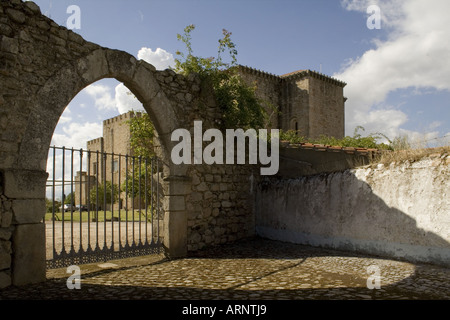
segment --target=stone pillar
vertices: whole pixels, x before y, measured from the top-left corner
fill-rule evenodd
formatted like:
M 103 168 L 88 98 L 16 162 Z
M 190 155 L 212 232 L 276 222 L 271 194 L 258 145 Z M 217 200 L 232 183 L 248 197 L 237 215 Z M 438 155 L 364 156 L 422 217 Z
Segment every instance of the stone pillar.
M 190 189 L 190 179 L 186 176 L 177 176 L 171 175 L 164 179 L 166 184 L 165 188 L 164 209 L 165 214 L 164 219 L 164 244 L 166 248 L 167 255 L 171 258 L 179 258 L 187 256 L 187 225 L 186 196 Z
M 10 273 L 11 281 L 13 285 L 21 285 L 45 281 L 46 277 L 46 267 L 45 224 L 42 222 L 45 214 L 45 186 L 48 175 L 45 171 L 39 170 L 27 170 L 9 169 L 3 171 L 3 187 L 2 202 L 7 203 L 10 208 L 11 215 L 12 236 L 10 237 L 11 247 L 11 260 Z

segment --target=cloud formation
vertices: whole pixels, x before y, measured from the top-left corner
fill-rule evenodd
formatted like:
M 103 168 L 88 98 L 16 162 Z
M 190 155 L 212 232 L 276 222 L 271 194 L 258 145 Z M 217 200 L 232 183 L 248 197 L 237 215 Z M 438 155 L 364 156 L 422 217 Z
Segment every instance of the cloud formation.
M 115 88 L 115 102 L 119 113 L 122 114 L 132 110 L 139 111 L 140 111 L 144 110 L 142 104 L 135 96 L 131 94 L 130 90 L 122 83 L 119 83 Z
M 63 133 L 54 133 L 51 145 L 72 147 L 78 149 L 82 148 L 86 150 L 86 145 L 87 141 L 93 139 L 93 137 L 101 137 L 103 133 L 102 123 L 93 123 L 89 122 L 81 123 L 75 123 L 73 122 L 68 124 L 62 123 L 58 124 L 62 129 Z
M 416 93 L 432 90 L 450 90 L 450 27 L 447 16 L 450 9 L 450 0 L 435 0 L 431 1 L 417 0 L 381 0 L 377 1 L 367 0 L 345 0 L 341 2 L 345 9 L 359 11 L 365 14 L 368 6 L 375 3 L 381 8 L 382 26 L 389 33 L 386 41 L 374 40 L 374 48 L 366 52 L 360 57 L 350 61 L 343 70 L 334 76 L 348 83 L 344 94 L 349 98 L 346 105 L 347 132 L 352 132 L 355 126 L 362 125 L 369 131 L 383 131 L 389 136 L 393 136 L 403 133 L 411 133 L 399 128 L 408 121 L 407 115 L 394 107 L 386 105 L 385 101 L 389 94 L 399 89 L 414 89 Z
M 143 47 L 138 51 L 137 58 L 147 62 L 151 64 L 158 70 L 163 70 L 175 65 L 175 61 L 173 55 L 169 52 L 163 49 L 158 48 L 154 51 L 150 48 Z
M 158 70 L 163 70 L 174 66 L 175 62 L 172 54 L 164 49 L 158 48 L 154 51 L 151 48 L 143 47 L 138 51 L 137 57 L 151 64 Z M 133 110 L 138 111 L 144 111 L 143 107 L 139 100 L 137 100 L 135 96 L 131 94 L 128 88 L 127 88 L 121 83 L 115 87 L 115 100 L 116 106 L 120 114 Z
M 111 94 L 111 90 L 108 86 L 101 84 L 92 84 L 84 89 L 87 94 L 93 98 L 95 102 L 95 106 L 100 110 L 116 110 L 116 104 L 115 100 Z

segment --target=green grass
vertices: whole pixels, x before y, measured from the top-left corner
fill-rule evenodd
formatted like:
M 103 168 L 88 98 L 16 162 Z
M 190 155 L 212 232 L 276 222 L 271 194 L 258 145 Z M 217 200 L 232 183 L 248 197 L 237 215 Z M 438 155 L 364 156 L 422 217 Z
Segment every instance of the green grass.
M 130 209 L 128 212 L 128 221 L 135 221 L 139 221 L 140 216 L 141 221 L 145 221 L 145 210 L 141 210 L 141 214 L 139 214 L 139 210 L 135 210 L 133 216 L 133 213 Z M 106 217 L 106 221 L 111 221 L 111 217 L 112 215 L 111 211 L 98 210 L 98 221 L 101 222 L 105 221 L 105 215 Z M 73 211 L 73 222 L 80 222 L 80 211 Z M 88 212 L 81 212 L 81 222 L 88 222 L 89 217 Z M 122 208 L 120 211 L 120 221 L 127 221 L 126 211 Z M 64 221 L 70 222 L 71 218 L 71 212 L 64 212 Z M 56 217 L 56 221 L 62 221 L 63 213 L 59 212 L 54 213 Z M 45 213 L 45 221 L 52 221 L 52 213 Z M 90 211 L 90 220 L 93 221 L 93 219 L 96 215 L 96 211 Z M 114 209 L 114 216 L 118 221 L 119 215 L 119 211 Z M 148 221 L 151 221 L 151 213 L 148 209 L 147 216 Z

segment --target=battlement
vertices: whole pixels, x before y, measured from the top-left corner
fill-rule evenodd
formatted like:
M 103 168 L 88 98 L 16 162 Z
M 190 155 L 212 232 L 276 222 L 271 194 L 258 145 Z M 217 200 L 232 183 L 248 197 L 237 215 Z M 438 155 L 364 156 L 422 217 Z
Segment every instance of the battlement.
M 103 140 L 103 137 L 98 137 L 100 138 L 97 138 L 87 141 L 87 144 L 88 146 L 96 144 L 101 144 Z
M 256 76 L 262 78 L 272 80 L 278 82 L 295 80 L 303 78 L 309 76 L 341 87 L 345 87 L 346 83 L 344 82 L 316 71 L 310 70 L 309 69 L 299 70 L 293 72 L 278 76 L 258 69 L 252 68 L 247 66 L 239 65 L 239 71 Z
M 341 87 L 345 87 L 346 83 L 337 79 L 315 71 L 307 69 L 308 70 L 300 70 L 285 74 L 280 76 L 280 78 L 281 78 L 288 81 L 293 80 L 295 80 L 309 76 L 313 77 L 322 81 L 328 82 Z
M 119 122 L 131 119 L 132 118 L 135 116 L 134 114 L 136 113 L 136 116 L 139 117 L 143 114 L 141 112 L 137 112 L 129 111 L 129 112 L 121 114 L 112 118 L 104 120 L 103 122 L 104 126 L 106 124 L 111 124 L 115 122 Z
M 258 69 L 252 68 L 247 66 L 239 65 L 239 71 L 247 73 L 253 75 L 255 75 L 262 78 L 277 81 L 281 81 L 281 78 L 278 76 Z

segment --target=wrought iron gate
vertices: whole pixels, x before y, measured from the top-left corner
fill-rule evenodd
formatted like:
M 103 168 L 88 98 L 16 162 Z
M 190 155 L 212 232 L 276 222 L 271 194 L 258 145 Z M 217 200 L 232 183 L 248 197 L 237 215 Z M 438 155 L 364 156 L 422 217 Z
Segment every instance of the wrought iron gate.
M 45 217 L 47 246 L 47 268 L 56 268 L 76 264 L 81 264 L 162 252 L 163 238 L 163 215 L 160 183 L 161 167 L 157 158 L 148 159 L 140 157 L 95 151 L 52 146 L 49 153 L 48 162 L 49 179 L 47 185 L 47 212 Z

